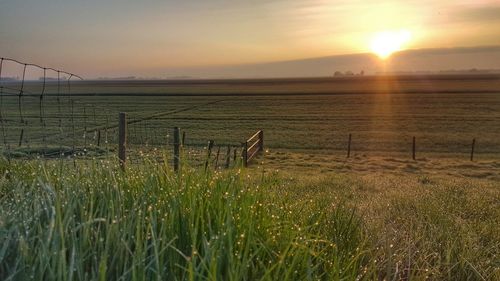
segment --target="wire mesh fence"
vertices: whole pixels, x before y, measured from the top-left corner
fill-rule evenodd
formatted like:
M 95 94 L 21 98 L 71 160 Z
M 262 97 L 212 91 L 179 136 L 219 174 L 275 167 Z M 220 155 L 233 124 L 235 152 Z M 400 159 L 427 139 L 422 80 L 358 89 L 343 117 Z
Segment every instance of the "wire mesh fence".
M 142 95 L 148 91 L 164 91 L 157 88 L 171 87 L 191 92 L 192 84 L 154 82 L 81 82 L 79 76 L 61 70 L 0 58 L 0 146 L 4 157 L 11 159 L 84 159 L 100 157 L 118 157 L 118 112 L 128 112 L 128 163 L 139 164 L 143 161 L 173 161 L 173 128 L 178 125 L 181 129 L 183 161 L 196 165 L 221 168 L 242 160 L 242 143 L 259 129 L 266 129 L 266 148 L 299 151 L 306 150 L 324 154 L 355 158 L 359 154 L 379 154 L 420 159 L 424 157 L 455 157 L 459 159 L 498 159 L 499 143 L 498 128 L 498 95 L 481 95 L 481 102 L 476 102 L 480 95 L 468 96 L 461 95 L 453 96 L 455 107 L 436 116 L 434 107 L 445 111 L 444 105 L 451 99 L 440 95 L 429 95 L 424 101 L 420 95 L 395 95 L 391 97 L 368 95 L 361 97 L 356 95 L 318 96 L 302 96 L 288 99 L 271 97 L 204 95 L 194 97 L 156 94 Z M 212 88 L 202 86 L 204 91 L 212 93 Z
M 152 160 L 162 162 L 167 161 L 173 164 L 175 155 L 174 150 L 175 146 L 174 133 L 175 127 L 168 126 L 169 122 L 160 117 L 156 118 L 142 118 L 139 116 L 127 115 L 127 162 L 134 164 L 139 164 L 146 160 L 148 161 Z M 184 130 L 180 127 L 179 142 L 181 163 L 187 163 L 191 166 L 219 169 L 237 166 L 241 163 L 242 159 L 243 145 L 238 142 L 216 142 L 208 138 L 192 138 L 189 130 Z
M 80 76 L 64 71 L 6 58 L 0 58 L 0 117 L 2 153 L 9 161 L 14 158 L 26 159 L 35 158 L 63 158 L 74 159 L 79 158 L 114 157 L 118 148 L 118 127 L 117 110 L 100 103 L 91 103 L 72 94 L 71 89 L 75 78 L 83 80 Z M 164 113 L 145 116 L 139 114 L 131 115 L 127 122 L 129 129 L 127 133 L 128 159 L 130 163 L 139 163 L 146 160 L 166 161 L 171 158 L 172 146 L 171 126 L 165 122 Z M 212 154 L 207 145 L 208 140 L 186 138 L 186 131 L 183 135 L 183 152 L 185 160 L 197 164 L 203 163 L 217 168 L 223 166 L 220 157 L 226 157 L 218 145 L 216 154 Z M 10 74 L 18 74 L 15 78 L 3 76 L 8 65 Z M 173 112 L 180 112 L 197 107 L 190 106 L 185 108 L 176 108 Z M 228 147 L 233 153 L 236 149 L 234 144 L 220 144 Z M 27 78 L 37 74 L 41 75 L 38 81 Z M 41 70 L 41 73 L 30 73 L 34 69 Z M 49 75 L 55 74 L 56 78 Z

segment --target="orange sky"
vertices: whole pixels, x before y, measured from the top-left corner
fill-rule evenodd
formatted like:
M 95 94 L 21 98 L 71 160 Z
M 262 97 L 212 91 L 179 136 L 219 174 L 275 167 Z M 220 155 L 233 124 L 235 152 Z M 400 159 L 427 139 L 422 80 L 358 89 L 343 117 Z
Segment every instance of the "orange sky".
M 386 30 L 409 30 L 413 37 L 404 48 L 433 48 L 467 46 L 500 45 L 500 0 L 446 0 L 442 1 L 416 0 L 399 1 L 333 0 L 263 0 L 247 1 L 239 0 L 171 1 L 149 0 L 142 1 L 128 0 L 46 1 L 27 0 L 19 1 L 0 2 L 0 56 L 17 58 L 25 61 L 64 68 L 91 77 L 135 74 L 149 76 L 161 75 L 160 68 L 255 63 L 364 52 L 370 52 L 370 41 L 375 33 Z

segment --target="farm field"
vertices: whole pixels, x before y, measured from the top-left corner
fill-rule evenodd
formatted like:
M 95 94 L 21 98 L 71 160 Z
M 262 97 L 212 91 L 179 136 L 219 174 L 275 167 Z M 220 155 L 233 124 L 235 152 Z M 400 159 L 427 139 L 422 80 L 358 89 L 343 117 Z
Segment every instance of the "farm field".
M 59 96 L 51 84 L 40 108 L 40 97 L 34 96 L 40 84 L 28 83 L 19 109 L 19 97 L 2 95 L 1 111 L 4 121 L 1 135 L 5 157 L 0 163 L 0 279 L 68 280 L 350 280 L 497 280 L 500 276 L 500 96 L 499 77 L 434 77 L 339 79 L 151 82 L 137 81 L 91 81 L 72 84 L 70 96 L 62 91 Z M 264 130 L 264 151 L 246 168 L 234 164 L 230 169 L 200 169 L 183 160 L 178 175 L 171 170 L 172 127 L 180 127 L 186 134 L 185 149 L 186 159 L 192 160 L 191 149 L 204 157 L 208 140 L 214 140 L 224 154 L 226 145 L 241 149 L 241 143 L 258 130 Z M 128 115 L 128 149 L 132 158 L 124 174 L 118 166 L 116 122 L 119 111 Z M 412 159 L 412 137 L 416 139 L 416 160 Z M 352 136 L 351 153 L 347 159 L 348 134 Z M 473 138 L 475 142 L 474 161 L 469 160 Z M 70 153 L 60 158 L 62 147 Z
M 38 97 L 27 96 L 23 98 L 21 112 L 18 107 L 18 97 L 6 95 L 3 100 L 2 113 L 5 119 L 6 141 L 13 149 L 18 149 L 20 133 L 23 129 L 23 147 L 51 146 L 90 147 L 96 145 L 97 128 L 101 128 L 103 141 L 110 150 L 116 146 L 117 112 L 127 112 L 129 120 L 141 121 L 129 125 L 128 140 L 131 148 L 148 146 L 160 149 L 171 149 L 173 127 L 180 127 L 186 134 L 186 146 L 204 147 L 210 138 L 217 145 L 238 146 L 258 129 L 264 130 L 267 156 L 262 159 L 267 167 L 283 170 L 298 168 L 318 171 L 371 172 L 381 170 L 409 172 L 427 171 L 433 173 L 456 174 L 498 179 L 500 160 L 500 78 L 496 76 L 419 76 L 415 77 L 370 77 L 307 79 L 177 81 L 93 81 L 71 83 L 70 95 L 63 82 L 58 102 L 53 83 L 47 88 L 41 112 Z M 30 83 L 25 88 L 28 93 L 35 94 L 41 85 Z M 352 134 L 351 159 L 346 159 L 349 134 Z M 416 161 L 412 161 L 412 137 L 416 138 Z M 475 162 L 470 161 L 471 145 L 475 138 Z M 21 113 L 27 124 L 21 123 Z
M 308 1 L 304 0 L 232 1 L 212 0 L 196 1 L 52 1 L 0 1 L 0 281 L 458 281 L 500 281 L 500 0 L 466 1 Z

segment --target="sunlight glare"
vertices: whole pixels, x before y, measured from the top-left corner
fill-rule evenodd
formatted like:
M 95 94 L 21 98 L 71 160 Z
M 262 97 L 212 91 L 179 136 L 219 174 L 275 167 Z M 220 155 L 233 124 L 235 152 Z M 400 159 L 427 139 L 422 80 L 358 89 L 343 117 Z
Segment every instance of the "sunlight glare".
M 373 53 L 374 53 L 382 59 L 386 59 L 393 53 L 402 49 L 404 45 L 410 41 L 411 37 L 411 33 L 406 30 L 401 30 L 399 31 L 385 31 L 377 33 L 373 38 L 371 42 L 371 49 Z

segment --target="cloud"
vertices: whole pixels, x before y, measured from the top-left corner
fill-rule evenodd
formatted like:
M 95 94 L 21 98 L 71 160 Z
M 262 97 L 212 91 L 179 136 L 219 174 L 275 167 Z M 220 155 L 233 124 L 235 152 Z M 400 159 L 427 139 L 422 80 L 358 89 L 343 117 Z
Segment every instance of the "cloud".
M 434 48 L 422 49 L 403 51 L 399 53 L 407 53 L 405 52 L 411 53 L 415 55 L 436 55 L 445 54 L 449 55 L 477 53 L 483 53 L 481 54 L 492 53 L 500 53 L 500 46 L 480 46 L 476 47 L 465 47 L 443 48 Z
M 456 11 L 453 15 L 454 20 L 464 22 L 477 22 L 496 21 L 500 21 L 500 3 L 498 4 L 479 7 L 473 7 L 463 8 Z

